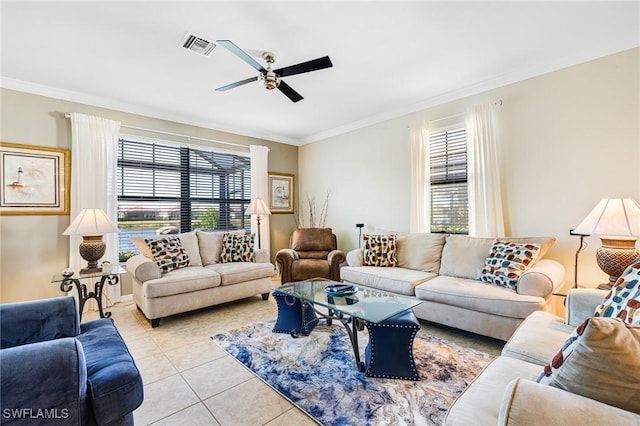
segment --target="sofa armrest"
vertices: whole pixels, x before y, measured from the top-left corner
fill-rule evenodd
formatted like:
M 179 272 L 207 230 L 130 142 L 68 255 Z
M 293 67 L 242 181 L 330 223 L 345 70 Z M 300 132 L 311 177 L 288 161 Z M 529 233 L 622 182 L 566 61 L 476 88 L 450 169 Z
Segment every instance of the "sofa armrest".
M 144 282 L 161 277 L 161 271 L 156 262 L 142 255 L 135 255 L 127 260 L 125 267 L 130 274 L 137 280 L 140 282 Z
M 518 281 L 517 292 L 523 295 L 537 296 L 545 298 L 551 295 L 555 289 L 561 286 L 565 275 L 565 269 L 563 265 L 556 261 L 551 259 L 541 259 L 525 272 Z
M 295 250 L 286 248 L 278 251 L 276 255 L 276 264 L 279 272 L 281 276 L 281 283 L 284 284 L 292 281 L 292 266 L 294 261 L 299 260 L 299 256 Z
M 340 265 L 346 260 L 346 256 L 344 252 L 340 250 L 333 250 L 328 254 L 327 258 L 327 262 L 328 261 L 332 270 L 338 270 Z
M 85 358 L 81 344 L 73 337 L 59 339 L 0 350 L 0 366 L 1 392 L 3 423 L 13 420 L 20 424 L 20 415 L 29 422 L 29 413 L 23 411 L 31 408 L 33 416 L 39 410 L 55 410 L 60 419 L 59 424 L 87 424 L 86 414 L 87 374 Z
M 640 415 L 553 387 L 536 383 L 532 381 L 518 378 L 508 384 L 499 411 L 498 425 L 524 425 L 529 424 L 564 425 L 586 423 L 590 424 L 633 425 L 640 424 Z
M 352 267 L 364 266 L 364 249 L 360 248 L 359 249 L 355 249 L 348 252 L 346 256 L 346 260 L 348 265 Z
M 588 318 L 593 317 L 596 307 L 601 303 L 607 294 L 606 290 L 580 288 L 578 289 L 571 289 L 568 293 L 565 303 L 566 313 L 566 323 L 573 326 L 578 326 Z
M 80 333 L 80 323 L 78 310 L 75 298 L 72 295 L 54 298 L 14 303 L 0 304 L 0 347 L 3 349 L 38 342 L 67 337 L 73 337 Z
M 270 263 L 270 254 L 269 250 L 265 248 L 266 249 L 256 249 L 254 253 L 255 255 L 255 262 L 258 263 Z

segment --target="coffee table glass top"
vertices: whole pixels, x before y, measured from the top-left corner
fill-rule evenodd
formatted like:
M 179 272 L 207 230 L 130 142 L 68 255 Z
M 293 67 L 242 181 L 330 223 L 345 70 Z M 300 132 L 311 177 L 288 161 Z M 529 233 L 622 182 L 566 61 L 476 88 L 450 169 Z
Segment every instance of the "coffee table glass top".
M 358 285 L 358 290 L 355 294 L 346 296 L 330 296 L 324 291 L 325 287 L 340 284 L 351 284 L 349 283 L 339 283 L 334 281 L 322 279 L 314 279 L 286 284 L 274 289 L 282 293 L 296 297 L 316 305 L 319 305 L 350 316 L 374 323 L 378 323 L 422 303 L 420 300 L 375 289 Z

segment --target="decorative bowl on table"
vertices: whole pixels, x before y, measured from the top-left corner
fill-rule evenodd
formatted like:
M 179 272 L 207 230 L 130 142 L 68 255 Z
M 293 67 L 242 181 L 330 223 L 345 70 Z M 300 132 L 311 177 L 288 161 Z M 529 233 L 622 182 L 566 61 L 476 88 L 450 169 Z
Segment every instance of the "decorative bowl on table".
M 346 284 L 337 284 L 335 285 L 331 285 L 324 288 L 325 293 L 326 293 L 330 296 L 336 297 L 345 296 L 349 296 L 354 294 L 358 292 L 358 287 L 354 285 Z

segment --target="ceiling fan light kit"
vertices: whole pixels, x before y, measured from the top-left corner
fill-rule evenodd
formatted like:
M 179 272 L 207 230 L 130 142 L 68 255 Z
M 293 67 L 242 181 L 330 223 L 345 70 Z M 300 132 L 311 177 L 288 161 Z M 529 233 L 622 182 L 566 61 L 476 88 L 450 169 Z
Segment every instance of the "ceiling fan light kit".
M 278 89 L 293 102 L 298 102 L 304 98 L 280 78 L 332 67 L 333 66 L 328 56 L 323 57 L 279 69 L 273 70 L 272 65 L 275 61 L 275 55 L 271 52 L 262 52 L 262 59 L 268 64 L 265 68 L 239 47 L 229 40 L 217 40 L 216 43 L 230 51 L 258 71 L 260 75 L 217 88 L 216 91 L 225 91 L 254 81 L 258 81 L 268 90 Z

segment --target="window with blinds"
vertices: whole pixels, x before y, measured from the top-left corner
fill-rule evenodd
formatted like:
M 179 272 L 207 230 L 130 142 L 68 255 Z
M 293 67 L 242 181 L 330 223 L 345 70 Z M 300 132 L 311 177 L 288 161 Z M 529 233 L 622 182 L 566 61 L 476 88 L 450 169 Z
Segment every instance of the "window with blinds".
M 205 149 L 134 140 L 120 139 L 118 149 L 117 173 L 118 225 L 120 229 L 120 261 L 139 253 L 128 237 L 134 235 L 151 236 L 187 232 L 197 229 L 208 231 L 215 230 L 247 229 L 250 225 L 249 218 L 243 215 L 250 202 L 251 190 L 251 166 L 249 157 Z
M 455 233 L 468 234 L 468 200 L 467 177 L 467 145 L 466 130 L 463 126 L 449 129 L 430 132 L 429 137 L 430 179 L 431 203 L 431 232 Z

